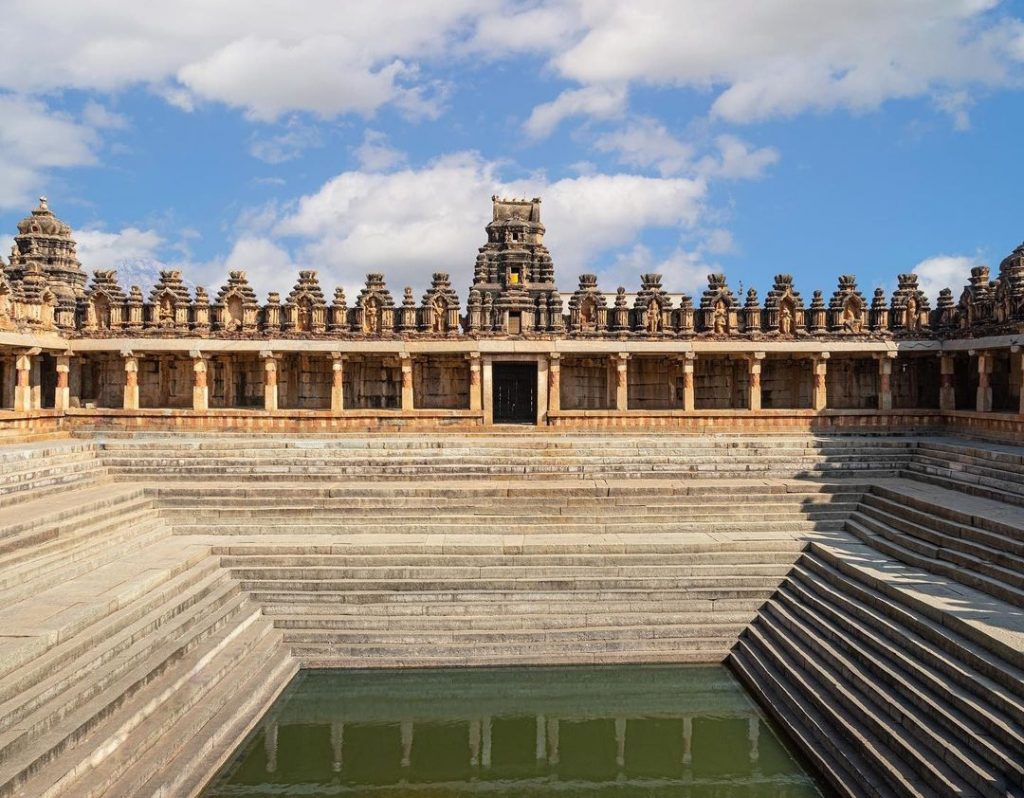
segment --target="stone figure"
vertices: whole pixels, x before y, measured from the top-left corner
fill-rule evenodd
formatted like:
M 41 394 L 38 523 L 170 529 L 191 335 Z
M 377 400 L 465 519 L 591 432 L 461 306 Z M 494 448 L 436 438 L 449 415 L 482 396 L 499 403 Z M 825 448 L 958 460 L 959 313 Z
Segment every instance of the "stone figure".
M 784 335 L 790 335 L 793 331 L 793 314 L 788 304 L 783 304 L 780 313 L 780 319 L 779 324 L 780 332 Z
M 649 333 L 653 334 L 658 332 L 660 328 L 661 317 L 660 308 L 656 302 L 652 301 L 647 308 L 646 328 Z
M 713 330 L 716 335 L 722 335 L 726 333 L 727 329 L 727 318 L 724 304 L 720 301 L 715 304 L 713 320 Z

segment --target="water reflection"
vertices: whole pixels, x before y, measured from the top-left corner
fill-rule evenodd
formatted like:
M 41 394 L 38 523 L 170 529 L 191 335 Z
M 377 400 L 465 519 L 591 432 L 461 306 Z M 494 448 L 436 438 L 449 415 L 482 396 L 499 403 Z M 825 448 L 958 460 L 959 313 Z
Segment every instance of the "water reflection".
M 411 671 L 307 671 L 300 673 L 204 795 L 208 798 L 256 796 L 530 796 L 587 796 L 596 795 L 706 798 L 717 797 L 820 796 L 817 788 L 782 746 L 738 683 L 721 667 L 605 667 Z

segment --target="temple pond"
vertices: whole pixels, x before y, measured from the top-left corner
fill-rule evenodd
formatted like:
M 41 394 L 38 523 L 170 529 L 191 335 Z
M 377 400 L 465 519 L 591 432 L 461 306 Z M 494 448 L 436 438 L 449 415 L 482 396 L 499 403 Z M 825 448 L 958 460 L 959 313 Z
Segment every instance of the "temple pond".
M 271 796 L 556 796 L 645 796 L 703 798 L 713 796 L 738 796 L 742 798 L 822 796 L 819 787 L 790 754 L 740 685 L 724 667 L 633 666 L 595 667 L 384 671 L 302 670 L 204 793 L 207 798 Z

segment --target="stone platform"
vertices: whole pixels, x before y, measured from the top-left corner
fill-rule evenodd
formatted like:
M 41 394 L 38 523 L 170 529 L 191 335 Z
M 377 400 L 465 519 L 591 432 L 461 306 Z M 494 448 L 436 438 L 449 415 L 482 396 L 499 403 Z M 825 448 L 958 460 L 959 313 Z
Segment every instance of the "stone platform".
M 300 667 L 356 668 L 641 662 L 727 662 L 836 788 L 844 795 L 1024 795 L 1024 480 L 1024 451 L 1011 447 L 929 437 L 690 436 L 581 434 L 289 437 L 230 435 L 118 434 L 9 445 L 0 455 L 0 795 L 94 796 L 195 795 Z

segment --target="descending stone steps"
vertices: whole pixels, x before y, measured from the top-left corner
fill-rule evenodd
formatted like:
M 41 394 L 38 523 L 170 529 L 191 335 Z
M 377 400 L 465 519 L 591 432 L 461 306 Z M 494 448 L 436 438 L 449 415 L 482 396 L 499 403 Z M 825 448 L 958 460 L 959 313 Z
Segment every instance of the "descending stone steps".
M 961 601 L 949 599 L 945 610 L 933 606 L 924 617 L 918 611 L 933 579 L 874 550 L 847 543 L 812 542 L 785 583 L 741 636 L 729 659 L 733 669 L 755 689 L 755 695 L 813 754 L 843 795 L 957 795 L 1024 796 L 1024 766 L 1018 754 L 1024 745 L 1024 683 L 1019 663 L 1001 657 L 1008 643 L 979 635 L 966 600 L 982 601 L 989 613 L 996 610 L 995 600 L 963 589 Z M 849 749 L 870 754 L 859 764 Z M 881 573 L 898 574 L 896 578 L 878 581 Z M 863 779 L 852 778 L 858 768 L 865 768 Z M 969 639 L 961 632 L 974 629 Z M 832 742 L 837 735 L 845 745 Z M 1024 640 L 1024 623 L 1018 637 Z

